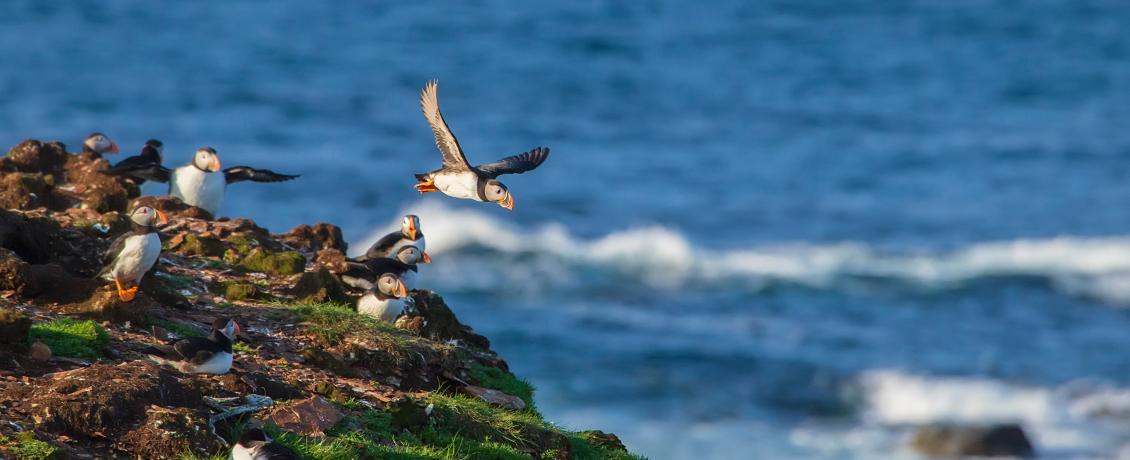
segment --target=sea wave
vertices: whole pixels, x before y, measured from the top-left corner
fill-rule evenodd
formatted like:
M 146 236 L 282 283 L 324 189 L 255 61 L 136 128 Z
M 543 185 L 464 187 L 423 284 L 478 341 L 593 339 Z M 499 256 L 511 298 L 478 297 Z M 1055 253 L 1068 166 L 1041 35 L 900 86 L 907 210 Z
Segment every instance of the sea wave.
M 558 222 L 523 230 L 483 212 L 455 208 L 431 200 L 410 205 L 404 212 L 420 215 L 427 238 L 428 250 L 432 255 L 457 254 L 469 251 L 485 251 L 510 258 L 507 263 L 542 263 L 546 257 L 579 269 L 596 267 L 616 272 L 620 277 L 657 287 L 678 287 L 690 282 L 711 281 L 742 281 L 762 286 L 777 283 L 789 283 L 819 289 L 849 289 L 862 283 L 888 284 L 930 290 L 961 288 L 979 280 L 1011 277 L 1044 280 L 1060 293 L 1096 298 L 1110 303 L 1130 305 L 1130 236 L 1092 237 L 1064 237 L 983 242 L 948 250 L 924 249 L 896 252 L 857 242 L 826 244 L 791 242 L 725 249 L 704 248 L 674 229 L 658 226 L 625 229 L 592 239 L 579 238 Z M 353 246 L 359 252 L 382 235 L 399 226 L 399 218 Z

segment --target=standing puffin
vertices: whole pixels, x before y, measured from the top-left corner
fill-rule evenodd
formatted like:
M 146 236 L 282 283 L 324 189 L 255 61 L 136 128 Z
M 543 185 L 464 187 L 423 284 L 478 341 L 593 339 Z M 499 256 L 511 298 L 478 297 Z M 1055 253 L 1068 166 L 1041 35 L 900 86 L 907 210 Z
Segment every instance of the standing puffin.
M 170 345 L 155 345 L 146 350 L 149 354 L 149 358 L 159 364 L 172 366 L 183 373 L 225 374 L 229 371 L 233 361 L 232 343 L 241 331 L 238 325 L 232 318 L 218 318 L 213 323 L 211 333 L 206 337 L 190 337 L 179 340 Z
M 420 259 L 425 263 L 430 263 L 431 259 L 425 250 L 425 242 L 424 235 L 421 230 L 418 215 L 407 215 L 403 217 L 400 231 L 392 232 L 379 239 L 361 256 L 355 260 L 360 261 L 384 257 L 393 257 L 402 248 L 410 245 L 416 247 L 421 253 Z
M 160 140 L 154 139 L 150 139 L 145 142 L 140 154 L 126 158 L 114 165 L 111 169 L 126 170 L 124 169 L 135 168 L 146 166 L 159 165 L 163 162 L 163 144 Z M 127 177 L 139 186 L 147 181 L 139 177 Z
M 422 193 L 439 191 L 451 197 L 486 202 L 494 202 L 509 210 L 513 209 L 514 201 L 513 196 L 503 184 L 496 179 L 501 174 L 518 174 L 535 169 L 549 157 L 549 148 L 539 147 L 527 152 L 502 159 L 493 163 L 475 166 L 470 165 L 459 145 L 457 140 L 447 125 L 439 109 L 437 91 L 437 81 L 432 80 L 426 85 L 421 94 L 421 108 L 434 134 L 437 146 L 442 156 L 442 168 L 415 176 L 419 183 L 414 186 Z
M 119 298 L 126 302 L 132 301 L 136 295 L 140 281 L 156 262 L 161 252 L 161 242 L 156 229 L 156 225 L 168 223 L 167 217 L 159 211 L 149 207 L 142 206 L 134 210 L 130 215 L 131 229 L 117 238 L 112 244 L 106 254 L 108 263 L 99 275 L 104 278 L 115 282 Z
M 417 270 L 415 263 L 421 251 L 412 246 L 405 246 L 397 255 L 398 259 L 384 258 L 371 259 L 362 263 L 348 262 L 348 270 L 341 274 L 344 283 L 353 287 L 364 289 L 368 291 L 357 301 L 357 313 L 374 317 L 387 322 L 393 322 L 403 310 L 404 306 L 400 300 L 408 295 L 408 288 L 404 279 L 414 274 Z
M 298 460 L 299 456 L 292 450 L 272 440 L 262 429 L 254 428 L 244 432 L 239 438 L 231 453 L 230 460 Z
M 96 158 L 101 158 L 102 154 L 110 153 L 115 154 L 119 153 L 119 149 L 118 145 L 103 134 L 99 132 L 95 132 L 90 134 L 84 139 L 82 153 L 93 156 Z
M 108 169 L 106 173 L 112 175 L 122 175 L 169 184 L 169 194 L 178 198 L 187 204 L 202 208 L 215 216 L 221 206 L 227 185 L 243 181 L 266 182 L 277 182 L 291 180 L 300 176 L 281 174 L 265 169 L 256 169 L 245 166 L 237 166 L 221 170 L 221 165 L 216 151 L 209 146 L 198 149 L 190 163 L 171 170 L 157 163 L 118 166 Z

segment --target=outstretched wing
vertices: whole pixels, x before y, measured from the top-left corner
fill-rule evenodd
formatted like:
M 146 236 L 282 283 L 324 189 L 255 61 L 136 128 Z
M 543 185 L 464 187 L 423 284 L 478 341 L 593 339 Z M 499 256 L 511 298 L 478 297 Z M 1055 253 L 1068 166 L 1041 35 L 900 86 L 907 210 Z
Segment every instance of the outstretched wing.
M 225 179 L 228 184 L 244 181 L 267 182 L 278 182 L 291 180 L 300 176 L 298 175 L 281 174 L 267 169 L 256 169 L 245 166 L 235 166 L 224 170 Z
M 470 169 L 470 165 L 461 149 L 456 138 L 450 130 L 440 111 L 438 103 L 438 82 L 434 80 L 428 82 L 421 94 L 421 108 L 435 136 L 436 144 L 442 155 L 444 167 L 465 170 Z
M 492 163 L 481 165 L 475 167 L 481 174 L 487 177 L 494 178 L 504 174 L 518 174 L 535 169 L 548 158 L 550 151 L 548 147 L 539 147 L 521 154 L 508 157 Z
M 169 182 L 171 174 L 171 170 L 157 163 L 143 162 L 123 164 L 125 161 L 102 172 L 105 174 L 115 176 L 123 176 L 165 183 Z

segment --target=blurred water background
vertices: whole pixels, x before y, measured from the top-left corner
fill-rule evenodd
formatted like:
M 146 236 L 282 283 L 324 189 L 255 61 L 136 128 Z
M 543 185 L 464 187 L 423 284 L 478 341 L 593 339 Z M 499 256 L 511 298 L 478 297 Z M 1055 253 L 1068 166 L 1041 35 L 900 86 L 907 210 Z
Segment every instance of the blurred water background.
M 934 421 L 1020 422 L 1045 458 L 1113 458 L 1130 440 L 1130 94 L 1130 5 L 1123 0 L 813 1 L 623 1 L 299 2 L 65 2 L 9 0 L 0 9 L 0 145 L 13 145 L 27 137 L 62 140 L 76 150 L 87 132 L 103 130 L 132 155 L 151 136 L 165 141 L 167 163 L 182 164 L 197 146 L 213 145 L 227 165 L 244 164 L 303 174 L 289 184 L 233 185 L 222 215 L 250 217 L 275 231 L 323 220 L 341 225 L 356 252 L 411 211 L 420 214 L 435 263 L 422 271 L 420 285 L 441 292 L 464 321 L 489 336 L 514 369 L 539 386 L 539 406 L 548 418 L 569 427 L 607 429 L 650 458 L 914 458 L 904 442 L 913 426 Z M 516 210 L 414 193 L 412 174 L 434 168 L 439 157 L 418 106 L 418 90 L 430 78 L 439 78 L 443 112 L 472 161 L 486 162 L 543 144 L 552 147 L 551 159 L 534 173 L 506 178 L 516 197 Z

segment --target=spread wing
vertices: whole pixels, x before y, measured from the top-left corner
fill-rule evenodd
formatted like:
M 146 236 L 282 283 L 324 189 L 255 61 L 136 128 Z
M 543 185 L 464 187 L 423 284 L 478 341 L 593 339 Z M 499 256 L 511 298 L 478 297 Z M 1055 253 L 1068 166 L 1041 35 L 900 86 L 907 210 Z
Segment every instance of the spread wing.
M 387 234 L 370 246 L 370 247 L 363 256 L 357 259 L 359 261 L 363 261 L 383 257 L 387 257 L 389 252 L 395 244 L 403 238 L 402 232 L 398 231 Z
M 456 139 L 446 123 L 440 111 L 438 103 L 438 82 L 433 80 L 428 82 L 421 94 L 421 108 L 434 134 L 437 146 L 442 155 L 444 168 L 466 170 L 471 168 Z
M 104 174 L 115 176 L 123 176 L 165 183 L 169 182 L 171 174 L 171 170 L 157 163 L 147 162 L 128 162 L 124 161 L 104 171 Z
M 548 147 L 539 147 L 521 154 L 508 157 L 495 162 L 474 167 L 482 174 L 487 177 L 494 178 L 504 174 L 520 174 L 534 169 L 544 162 L 548 158 L 550 151 Z
M 225 179 L 228 184 L 244 181 L 265 182 L 278 182 L 291 180 L 300 176 L 296 175 L 281 174 L 267 169 L 257 169 L 244 166 L 235 166 L 224 170 Z

